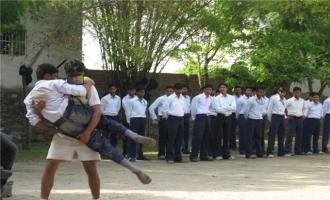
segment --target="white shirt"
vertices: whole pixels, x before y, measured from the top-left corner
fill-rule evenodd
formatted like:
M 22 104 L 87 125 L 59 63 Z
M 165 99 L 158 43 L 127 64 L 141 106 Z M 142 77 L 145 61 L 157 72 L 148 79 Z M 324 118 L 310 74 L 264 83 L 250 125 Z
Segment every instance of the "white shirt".
M 114 97 L 110 94 L 109 94 L 105 96 L 101 99 L 101 106 L 102 114 L 104 115 L 113 116 L 117 116 L 120 110 L 121 106 L 121 98 L 119 96 L 115 95 Z
M 181 93 L 179 97 L 174 93 L 173 94 L 169 96 L 166 102 L 165 106 L 166 114 L 165 112 L 165 117 L 167 117 L 169 115 L 179 117 L 183 117 L 184 115 L 184 108 L 185 100 L 182 94 Z
M 279 94 L 275 94 L 270 98 L 267 111 L 268 119 L 271 120 L 271 115 L 274 114 L 281 115 L 285 115 L 286 100 L 283 96 L 283 99 L 280 98 Z
M 184 110 L 185 114 L 189 114 L 190 112 L 191 103 L 191 99 L 189 95 L 183 95 L 183 96 L 185 99 L 185 103 Z
M 323 114 L 325 117 L 326 114 L 330 114 L 330 97 L 328 97 L 323 103 Z
M 245 118 L 253 119 L 257 119 L 258 120 L 263 119 L 263 116 L 265 104 L 267 104 L 266 99 L 262 97 L 259 99 L 258 100 L 257 96 L 252 96 L 254 97 L 249 98 L 247 102 L 247 107 L 245 113 Z
M 212 102 L 215 97 L 216 96 L 211 96 L 211 103 L 209 107 L 209 111 L 208 116 L 217 116 L 217 113 L 215 109 L 211 106 Z
M 307 106 L 304 99 L 301 98 L 297 99 L 294 97 L 292 97 L 288 99 L 286 103 L 287 114 L 290 116 L 300 117 L 308 115 L 307 114 Z
M 131 118 L 135 118 L 139 117 L 146 118 L 147 101 L 143 98 L 144 99 L 140 99 L 137 97 L 138 98 L 133 98 L 127 102 L 127 109 L 128 121 L 129 123 Z
M 263 116 L 266 116 L 267 115 L 267 111 L 269 103 L 269 98 L 267 96 L 263 96 L 265 97 L 261 97 L 263 98 L 265 102 L 263 112 Z
M 214 98 L 213 99 L 211 105 L 214 110 L 216 110 L 217 113 L 224 114 L 225 116 L 229 116 L 234 112 L 236 111 L 236 102 L 234 96 L 227 94 L 225 97 L 222 93 Z
M 247 102 L 250 97 L 245 96 L 247 95 L 243 95 L 239 97 L 236 102 L 236 117 L 237 119 L 239 115 L 244 114 L 245 114 L 245 113 L 247 106 Z
M 191 116 L 194 121 L 195 119 L 197 114 L 209 114 L 210 110 L 209 111 L 212 100 L 212 98 L 211 96 L 207 96 L 203 93 L 201 93 L 193 98 L 191 106 Z
M 138 98 L 134 95 L 135 96 L 130 96 L 128 93 L 124 98 L 123 96 L 122 102 L 122 106 L 124 110 L 127 122 L 129 122 L 129 118 L 127 112 L 127 102 L 132 99 L 134 98 Z
M 148 110 L 149 110 L 150 115 L 153 120 L 155 120 L 157 119 L 157 115 L 158 113 L 158 116 L 162 116 L 166 111 L 166 102 L 168 97 L 167 95 L 163 95 L 163 96 L 158 97 L 150 106 Z M 156 108 L 157 110 L 157 114 L 156 113 Z
M 86 96 L 86 90 L 84 86 L 80 85 L 75 85 L 69 84 L 63 80 L 41 80 L 36 82 L 35 86 L 27 96 L 24 101 L 27 111 L 26 117 L 29 119 L 29 123 L 34 126 L 41 120 L 39 116 L 35 114 L 32 106 L 32 101 L 45 101 L 45 107 L 41 113 L 45 118 L 51 122 L 55 122 L 61 117 L 62 117 L 65 111 L 68 104 L 68 95 L 81 96 Z M 95 97 L 90 99 L 91 106 L 97 103 Z M 92 87 L 96 91 L 95 87 Z
M 307 118 L 314 118 L 318 119 L 322 118 L 323 114 L 322 108 L 322 104 L 320 103 L 314 104 L 316 103 L 312 102 L 310 103 L 309 103 L 308 107 Z

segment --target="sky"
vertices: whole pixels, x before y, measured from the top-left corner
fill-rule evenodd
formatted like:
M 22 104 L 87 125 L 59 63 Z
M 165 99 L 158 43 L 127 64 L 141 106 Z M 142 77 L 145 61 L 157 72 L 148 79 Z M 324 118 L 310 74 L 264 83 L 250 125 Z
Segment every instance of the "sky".
M 90 27 L 84 26 L 83 33 L 82 49 L 83 53 L 83 60 L 86 65 L 88 69 L 94 69 L 101 70 L 102 68 L 102 60 L 101 55 L 100 46 L 96 37 L 95 36 L 95 32 Z M 183 64 L 175 60 L 170 60 L 166 65 L 162 73 L 177 73 L 177 70 L 183 67 Z

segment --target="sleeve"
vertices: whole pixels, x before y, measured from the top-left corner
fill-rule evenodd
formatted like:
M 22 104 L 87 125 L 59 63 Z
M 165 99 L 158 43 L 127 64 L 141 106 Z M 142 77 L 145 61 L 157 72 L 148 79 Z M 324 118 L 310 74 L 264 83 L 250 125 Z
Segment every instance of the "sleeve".
M 240 114 L 239 111 L 240 113 L 241 105 L 242 103 L 240 97 L 237 101 L 236 108 L 236 113 L 235 111 L 236 115 L 237 120 Z
M 222 105 L 221 104 L 217 97 L 215 97 L 212 102 L 212 106 L 214 110 L 218 113 L 225 114 L 226 112 L 226 111 Z
M 169 107 L 170 106 L 171 96 L 167 98 L 164 102 L 164 111 L 163 109 L 162 113 L 163 111 L 162 116 L 167 119 L 168 115 Z
M 272 109 L 273 109 L 274 99 L 272 96 L 269 101 L 269 104 L 267 110 L 267 116 L 269 121 L 271 121 Z
M 323 116 L 324 118 L 328 110 L 330 110 L 330 103 L 329 99 L 327 99 L 324 101 L 323 108 Z
M 252 106 L 252 102 L 251 97 L 247 102 L 246 108 L 244 112 L 244 116 L 247 120 L 248 116 L 248 112 L 249 113 Z
M 195 120 L 197 112 L 197 107 L 198 97 L 197 96 L 193 98 L 191 104 L 191 109 L 190 107 L 191 111 L 191 116 L 192 120 Z
M 90 107 L 91 106 L 100 105 L 101 103 L 98 93 L 95 87 L 93 86 L 92 86 L 87 94 L 88 102 Z
M 308 107 L 307 108 L 307 104 L 304 100 L 303 105 L 303 116 L 307 117 Z
M 152 103 L 148 109 L 149 112 L 152 119 L 155 120 L 157 119 L 157 116 L 155 111 L 156 109 L 159 105 L 160 101 L 160 97 L 158 98 Z
M 232 103 L 229 108 L 231 112 L 236 112 L 236 102 L 235 97 L 232 96 Z
M 105 95 L 102 99 L 101 97 L 101 111 L 103 115 L 105 112 L 106 102 Z
M 128 123 L 130 123 L 130 120 L 133 107 L 133 102 L 134 101 L 130 100 L 125 103 L 127 103 L 126 106 L 126 118 Z
M 85 87 L 81 85 L 78 85 L 70 84 L 63 80 L 59 80 L 55 82 L 54 81 L 54 85 L 57 90 L 62 93 L 65 94 L 76 96 L 86 96 L 87 92 Z
M 121 99 L 118 95 L 118 97 L 117 100 L 118 98 L 117 105 L 116 110 L 118 114 L 121 108 Z
M 28 118 L 29 122 L 32 126 L 34 126 L 40 121 L 41 121 L 40 117 L 36 114 L 34 112 L 32 106 L 32 99 L 30 95 L 30 94 L 25 98 L 24 102 L 27 111 L 26 116 Z

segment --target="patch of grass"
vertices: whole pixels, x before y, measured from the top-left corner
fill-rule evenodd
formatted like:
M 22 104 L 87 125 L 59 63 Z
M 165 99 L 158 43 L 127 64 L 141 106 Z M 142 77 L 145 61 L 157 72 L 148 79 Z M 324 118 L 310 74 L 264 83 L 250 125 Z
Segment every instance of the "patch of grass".
M 48 151 L 49 145 L 47 144 L 32 144 L 30 149 L 25 149 L 19 148 L 17 152 L 16 159 L 17 162 L 31 162 L 35 161 L 44 160 L 46 157 Z

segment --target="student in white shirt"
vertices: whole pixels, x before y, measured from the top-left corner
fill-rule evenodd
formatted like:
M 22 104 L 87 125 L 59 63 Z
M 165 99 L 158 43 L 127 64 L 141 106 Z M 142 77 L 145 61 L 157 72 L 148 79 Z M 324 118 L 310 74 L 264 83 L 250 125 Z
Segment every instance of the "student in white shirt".
M 256 145 L 256 156 L 259 157 L 263 157 L 264 155 L 264 151 L 262 147 L 262 138 L 261 131 L 262 127 L 263 113 L 264 107 L 266 103 L 265 99 L 263 97 L 264 90 L 262 87 L 258 87 L 260 88 L 257 88 L 256 96 L 251 97 L 248 101 L 247 106 L 245 113 L 245 117 L 247 120 L 247 141 L 246 150 L 245 152 L 246 158 L 255 158 L 255 155 L 253 155 L 253 146 Z
M 244 95 L 243 95 L 239 97 L 241 98 L 237 99 L 236 112 L 237 121 L 239 132 L 239 151 L 240 155 L 244 155 L 245 154 L 246 144 L 247 140 L 246 142 L 247 136 L 246 138 L 247 132 L 246 134 L 247 128 L 246 120 L 244 115 L 246 110 L 247 104 L 248 99 L 251 97 L 252 93 L 252 87 L 246 87 L 245 90 Z
M 267 154 L 269 158 L 273 158 L 274 156 L 274 152 L 275 136 L 278 135 L 278 156 L 282 156 L 285 154 L 284 149 L 285 125 L 284 127 L 284 125 L 286 101 L 285 97 L 286 93 L 285 89 L 283 87 L 279 87 L 277 90 L 277 94 L 274 95 L 270 98 L 267 111 L 267 116 L 271 123 L 271 128 L 268 140 L 268 143 Z
M 320 125 L 321 119 L 323 116 L 322 104 L 318 101 L 320 101 L 320 97 L 318 93 L 313 93 L 311 94 L 312 98 L 312 102 L 308 104 L 308 108 L 307 115 L 306 119 L 304 123 L 303 142 L 303 152 L 307 154 L 312 154 L 311 141 L 312 136 L 313 138 L 313 153 L 317 154 L 320 153 L 318 146 L 318 143 L 320 131 Z
M 192 150 L 190 156 L 190 161 L 194 162 L 198 162 L 198 157 L 200 153 L 200 161 L 209 161 L 213 159 L 210 159 L 208 154 L 209 140 L 209 125 L 208 116 L 210 107 L 212 100 L 211 94 L 213 89 L 212 85 L 205 85 L 203 88 L 203 93 L 198 95 L 193 98 L 191 108 L 191 114 L 193 121 L 194 119 L 194 124 L 192 136 Z
M 135 89 L 136 98 L 131 98 L 131 99 L 127 101 L 126 110 L 126 115 L 128 119 L 128 123 L 130 124 L 130 129 L 140 135 L 145 136 L 145 132 L 147 123 L 146 113 L 147 105 L 147 101 L 144 97 L 145 93 L 145 89 L 143 85 L 138 85 Z M 133 161 L 140 160 L 145 160 L 149 161 L 150 159 L 147 157 L 143 155 L 143 148 L 141 144 L 137 144 L 134 140 L 128 139 L 127 144 L 127 155 L 130 161 L 135 162 Z
M 261 130 L 262 144 L 262 148 L 265 153 L 265 131 L 267 120 L 267 110 L 269 102 L 269 98 L 266 95 L 266 89 L 265 89 L 263 94 L 263 98 L 265 102 L 263 112 L 262 128 Z
M 182 94 L 183 85 L 177 82 L 174 86 L 174 93 L 168 97 L 166 104 L 166 108 L 165 117 L 167 117 L 168 131 L 168 137 L 166 149 L 166 157 L 167 163 L 172 164 L 175 162 L 182 162 L 182 147 L 184 119 L 184 108 L 185 100 Z
M 167 111 L 165 111 L 166 104 L 165 106 L 168 97 L 173 94 L 173 86 L 167 86 L 165 89 L 165 94 L 159 97 L 150 105 L 149 110 L 150 115 L 153 121 L 157 121 L 158 123 L 159 136 L 158 145 L 158 159 L 161 160 L 165 160 L 165 156 L 167 140 L 167 130 L 168 132 L 167 124 L 167 120 L 164 116 L 163 118 L 163 113 Z
M 329 97 L 324 101 L 323 106 L 323 113 L 324 117 L 323 128 L 322 145 L 322 152 L 325 153 L 329 153 L 328 147 L 327 147 L 329 139 L 330 127 L 330 97 Z
M 110 84 L 108 87 L 108 94 L 101 98 L 101 109 L 103 117 L 114 120 L 118 122 L 119 122 L 119 112 L 121 108 L 121 98 L 117 95 L 116 94 L 117 90 L 117 86 L 114 84 Z M 117 145 L 117 133 L 110 133 L 110 139 L 111 143 L 115 148 Z
M 232 150 L 236 150 L 237 146 L 236 141 L 236 130 L 237 126 L 236 115 L 237 117 L 236 111 L 232 113 L 231 124 L 230 142 L 230 149 Z M 238 100 L 242 95 L 242 87 L 240 86 L 235 86 L 234 89 L 234 95 L 236 102 L 236 106 L 238 101 Z M 237 108 L 236 109 L 237 111 Z
M 222 160 L 220 145 L 218 141 L 217 130 L 218 130 L 217 117 L 217 113 L 213 108 L 210 104 L 208 117 L 209 125 L 209 142 L 208 155 L 214 159 L 217 160 Z M 217 91 L 212 91 L 211 99 L 211 103 L 216 96 L 220 94 L 215 92 Z
M 292 140 L 294 134 L 295 136 L 295 140 L 294 151 L 296 155 L 301 155 L 302 153 L 302 145 L 303 121 L 306 116 L 307 112 L 307 106 L 304 99 L 301 98 L 301 88 L 299 87 L 294 87 L 293 90 L 293 97 L 287 100 L 286 107 L 286 113 L 288 120 L 288 133 L 286 137 L 285 144 L 285 152 L 286 156 L 291 156 L 292 146 Z
M 188 94 L 188 86 L 186 85 L 185 84 L 182 90 L 182 94 L 185 99 L 185 103 L 184 112 L 185 112 L 184 117 L 184 130 L 183 143 L 182 148 L 183 146 L 183 153 L 188 154 L 189 154 L 189 146 L 190 137 L 189 139 L 190 133 L 190 122 L 191 114 L 190 116 L 191 99 L 189 95 Z
M 235 159 L 234 157 L 230 155 L 229 143 L 230 139 L 230 133 L 231 117 L 232 113 L 236 111 L 236 102 L 234 96 L 230 95 L 227 93 L 228 89 L 226 84 L 220 82 L 219 87 L 220 94 L 214 98 L 213 99 L 211 105 L 214 110 L 218 113 L 217 120 L 218 118 L 217 122 L 219 127 L 218 134 L 217 132 L 221 148 L 222 154 L 223 159 L 227 159 L 231 160 Z

